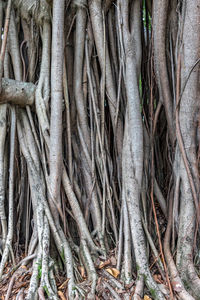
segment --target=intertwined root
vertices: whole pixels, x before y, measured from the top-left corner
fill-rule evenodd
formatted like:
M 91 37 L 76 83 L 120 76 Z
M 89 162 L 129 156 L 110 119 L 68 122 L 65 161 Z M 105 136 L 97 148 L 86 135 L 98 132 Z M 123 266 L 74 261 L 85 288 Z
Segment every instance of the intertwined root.
M 12 275 L 6 298 L 10 297 L 15 280 L 23 271 L 22 264 L 27 265 L 32 272 L 28 291 L 20 290 L 17 297 L 29 299 L 58 299 L 56 276 L 61 271 L 66 275 L 68 299 L 94 299 L 97 293 L 105 299 L 107 293 L 115 299 L 128 299 L 134 288 L 133 300 L 143 297 L 143 292 L 146 287 L 154 299 L 175 298 L 174 292 L 183 299 L 199 299 L 200 281 L 193 262 L 198 239 L 197 228 L 199 220 L 198 205 L 199 175 L 198 164 L 197 122 L 199 109 L 197 98 L 199 51 L 199 0 L 183 3 L 177 6 L 176 1 L 164 0 L 162 4 L 158 1 L 151 6 L 151 1 L 114 1 L 84 0 L 68 1 L 60 0 L 48 1 L 14 0 L 11 12 L 4 2 L 0 0 L 0 26 L 3 30 L 3 39 L 0 57 L 0 103 L 0 134 L 0 208 L 2 251 L 0 267 L 0 279 Z M 101 266 L 109 262 L 110 250 L 115 251 L 116 263 L 109 268 L 112 276 Z M 26 258 L 16 265 L 15 258 L 21 244 L 25 244 Z M 3 274 L 9 258 L 14 263 L 9 275 Z M 159 271 L 164 285 L 154 281 Z M 87 284 L 81 283 L 82 278 L 87 279 Z M 176 251 L 176 264 L 173 255 Z M 148 267 L 151 261 L 154 268 Z

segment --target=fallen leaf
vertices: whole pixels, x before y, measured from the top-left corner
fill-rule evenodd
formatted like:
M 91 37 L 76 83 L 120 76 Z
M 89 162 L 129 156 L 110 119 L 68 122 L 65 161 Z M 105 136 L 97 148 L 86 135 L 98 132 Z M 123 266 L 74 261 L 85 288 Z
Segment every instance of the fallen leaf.
M 147 295 L 145 295 L 144 298 L 144 300 L 153 300 Z
M 86 277 L 85 268 L 82 266 L 78 266 L 78 268 L 80 272 L 82 278 L 85 279 L 86 279 Z
M 99 277 L 97 281 L 97 285 L 100 285 L 102 280 L 102 277 Z
M 69 278 L 67 278 L 65 282 L 58 287 L 58 289 L 62 289 L 66 288 L 69 280 Z
M 67 300 L 63 293 L 64 292 L 58 291 L 58 294 L 61 300 Z
M 120 271 L 115 268 L 107 268 L 106 271 L 114 277 L 117 278 L 120 273 Z
M 127 289 L 129 289 L 134 285 L 134 281 L 133 281 L 130 283 L 125 285 L 126 290 Z
M 103 262 L 102 260 L 98 267 L 100 269 L 101 269 L 110 264 L 110 260 L 108 260 L 106 261 Z
M 21 288 L 27 286 L 28 283 L 26 282 L 16 282 L 15 285 L 16 288 Z
M 161 283 L 162 283 L 162 279 L 160 275 L 158 274 L 154 274 L 153 277 L 156 282 Z
M 19 268 L 26 269 L 28 268 L 24 265 L 23 265 Z

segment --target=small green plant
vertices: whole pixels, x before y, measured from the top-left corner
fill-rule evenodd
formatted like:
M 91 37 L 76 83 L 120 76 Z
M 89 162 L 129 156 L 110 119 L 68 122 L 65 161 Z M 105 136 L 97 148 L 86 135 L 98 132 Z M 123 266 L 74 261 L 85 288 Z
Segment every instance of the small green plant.
M 48 297 L 50 296 L 50 294 L 46 285 L 44 285 L 43 288 Z
M 42 273 L 42 266 L 41 262 L 39 262 L 37 263 L 38 267 L 38 273 L 37 278 L 40 279 L 41 279 Z

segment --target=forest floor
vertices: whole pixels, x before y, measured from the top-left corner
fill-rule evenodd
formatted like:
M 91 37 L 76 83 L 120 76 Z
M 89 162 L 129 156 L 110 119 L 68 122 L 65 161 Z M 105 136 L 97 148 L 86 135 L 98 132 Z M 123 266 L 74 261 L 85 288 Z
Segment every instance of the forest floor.
M 127 285 L 124 285 L 122 280 L 123 274 L 117 270 L 117 249 L 113 249 L 108 255 L 106 260 L 101 256 L 96 259 L 95 264 L 97 274 L 96 299 L 93 300 L 104 300 L 127 299 L 132 300 L 134 295 L 137 275 L 133 273 L 133 279 L 131 283 Z M 29 287 L 32 273 L 32 259 L 29 264 L 24 265 L 22 264 L 16 270 L 11 263 L 7 263 L 5 267 L 3 279 L 0 283 L 0 300 L 19 299 L 19 300 L 24 299 Z M 68 283 L 69 279 L 66 276 L 65 272 L 58 272 L 55 277 L 56 281 L 59 299 L 64 300 L 70 300 L 68 296 Z M 155 258 L 150 254 L 149 267 L 152 273 L 154 279 L 161 288 L 163 290 L 168 294 L 169 292 L 166 282 L 159 273 L 159 269 Z M 80 265 L 76 270 L 76 275 L 79 287 L 84 291 L 86 296 L 90 291 L 91 284 L 88 280 L 86 271 L 84 267 Z M 156 202 L 156 208 L 157 216 L 160 226 L 161 234 L 163 234 L 165 230 L 166 224 L 162 217 L 159 207 Z M 21 261 L 25 259 L 24 249 L 19 249 L 15 251 L 15 265 L 19 265 Z M 143 297 L 137 297 L 137 300 L 153 300 L 145 287 Z M 16 298 L 20 291 L 25 295 L 21 298 Z M 38 267 L 38 279 L 40 279 L 41 270 L 39 265 Z M 46 299 L 48 299 L 47 293 L 45 293 Z M 83 299 L 87 299 L 87 295 L 86 297 Z M 78 298 L 74 300 L 79 300 Z
M 135 291 L 135 283 L 134 279 L 129 285 L 124 286 L 119 278 L 120 276 L 119 272 L 116 268 L 116 261 L 114 250 L 106 261 L 100 258 L 97 259 L 96 264 L 96 269 L 98 277 L 97 285 L 96 290 L 96 300 L 102 299 L 107 300 L 124 299 L 125 294 L 130 300 L 132 299 Z M 16 299 L 20 291 L 25 296 L 26 292 L 29 286 L 32 273 L 31 267 L 22 265 L 14 272 L 13 267 L 9 262 L 5 269 L 5 274 L 4 278 L 0 284 L 0 300 Z M 56 275 L 56 280 L 58 295 L 61 300 L 70 300 L 67 295 L 68 281 L 64 273 L 60 273 Z M 77 271 L 80 279 L 79 286 L 86 294 L 90 291 L 91 282 L 88 282 L 85 268 L 83 266 L 79 266 Z M 160 275 L 155 272 L 154 276 L 154 280 L 159 284 L 165 285 Z M 152 300 L 147 291 L 143 297 L 137 299 Z M 17 259 L 16 264 L 22 260 L 24 257 L 23 255 Z M 46 294 L 46 299 L 48 299 L 48 295 Z M 25 299 L 22 295 L 22 298 L 17 299 Z M 38 270 L 38 277 L 40 273 Z M 153 269 L 155 267 L 152 265 Z M 87 299 L 87 296 L 84 297 Z

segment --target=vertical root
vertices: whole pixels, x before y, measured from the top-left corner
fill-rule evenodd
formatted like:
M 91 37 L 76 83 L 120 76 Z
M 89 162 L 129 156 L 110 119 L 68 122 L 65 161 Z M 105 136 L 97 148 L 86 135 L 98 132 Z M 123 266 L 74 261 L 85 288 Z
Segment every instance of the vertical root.
M 89 277 L 89 280 L 92 282 L 90 291 L 87 297 L 87 298 L 92 300 L 93 299 L 95 298 L 96 285 L 97 281 L 97 276 L 94 264 L 91 257 L 89 250 L 87 246 L 86 241 L 82 240 L 81 242 L 80 251 L 81 256 Z

